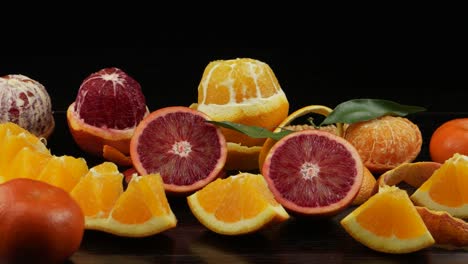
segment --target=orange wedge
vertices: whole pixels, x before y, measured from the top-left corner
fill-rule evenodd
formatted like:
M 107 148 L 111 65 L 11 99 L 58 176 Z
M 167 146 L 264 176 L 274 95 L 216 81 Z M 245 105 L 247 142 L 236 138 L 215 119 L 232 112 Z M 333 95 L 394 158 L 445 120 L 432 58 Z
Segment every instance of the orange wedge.
M 82 209 L 85 216 L 85 228 L 90 229 L 98 229 L 107 223 L 107 219 L 115 203 L 123 192 L 123 175 L 119 172 L 117 166 L 113 163 L 109 162 L 105 162 L 91 168 L 85 176 L 81 178 L 81 179 L 71 192 L 71 196 L 76 200 Z
M 351 213 L 341 220 L 341 224 L 348 233 L 356 240 L 368 247 L 379 252 L 390 253 L 407 253 L 417 251 L 433 245 L 435 242 L 431 234 L 428 230 L 419 214 L 409 198 L 407 192 L 395 186 L 383 186 L 377 193 Z
M 100 230 L 122 236 L 135 237 L 141 237 L 156 234 L 176 226 L 177 220 L 170 207 L 165 194 L 163 181 L 159 174 L 151 174 L 132 178 L 127 189 L 119 198 L 116 202 L 106 225 L 101 226 Z
M 77 158 L 70 156 L 65 155 L 63 156 L 53 156 L 49 159 L 47 163 L 42 169 L 38 175 L 37 179 L 63 189 L 68 192 L 71 192 L 72 190 L 78 183 L 82 177 L 88 173 L 88 166 L 85 159 L 81 158 Z
M 444 162 L 441 167 L 434 171 L 431 177 L 420 186 L 413 194 L 411 198 L 415 204 L 426 207 L 432 210 L 441 211 L 445 211 L 455 217 L 464 218 L 468 218 L 468 189 L 468 156 L 463 155 L 456 153 L 449 159 Z
M 147 175 L 139 177 L 133 177 L 127 189 L 123 192 L 123 174 L 119 172 L 117 167 L 114 163 L 108 162 L 103 163 L 91 168 L 87 174 L 83 177 L 71 192 L 72 197 L 76 200 L 84 212 L 85 218 L 85 228 L 89 229 L 102 231 L 121 236 L 132 237 L 142 237 L 152 235 L 158 233 L 175 226 L 177 221 L 169 206 L 164 190 L 162 179 L 159 175 Z
M 39 174 L 49 161 L 51 158 L 51 154 L 37 151 L 28 147 L 23 147 L 13 158 L 10 164 L 5 168 L 4 175 L 4 179 L 7 181 L 16 178 L 21 178 L 38 179 Z
M 187 197 L 188 204 L 192 212 L 203 225 L 214 232 L 227 235 L 237 235 L 255 232 L 268 224 L 276 221 L 280 222 L 289 218 L 288 214 L 282 206 L 275 200 L 273 195 L 270 191 L 264 178 L 259 174 L 242 173 L 223 179 L 218 179 L 206 186 L 202 189 Z

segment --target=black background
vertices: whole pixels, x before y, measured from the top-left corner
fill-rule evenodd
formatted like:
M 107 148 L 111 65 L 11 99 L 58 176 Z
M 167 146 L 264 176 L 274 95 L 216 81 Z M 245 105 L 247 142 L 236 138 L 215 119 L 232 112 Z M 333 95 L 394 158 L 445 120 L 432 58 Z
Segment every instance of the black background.
M 212 60 L 247 57 L 260 60 L 270 65 L 289 100 L 291 111 L 310 104 L 320 104 L 333 107 L 346 100 L 354 98 L 378 98 L 391 100 L 404 104 L 424 106 L 430 112 L 467 112 L 468 82 L 464 48 L 456 48 L 459 44 L 452 40 L 445 42 L 429 42 L 425 39 L 415 42 L 401 42 L 405 39 L 393 40 L 379 40 L 350 44 L 340 44 L 338 37 L 332 43 L 309 45 L 303 43 L 305 47 L 275 48 L 253 48 L 239 47 L 225 48 L 196 45 L 189 47 L 155 47 L 156 40 L 147 42 L 143 40 L 126 45 L 114 46 L 101 45 L 73 46 L 61 43 L 47 46 L 34 46 L 22 45 L 9 47 L 9 51 L 3 55 L 0 65 L 0 75 L 16 73 L 26 75 L 42 83 L 49 91 L 55 111 L 64 111 L 74 100 L 82 80 L 92 73 L 106 67 L 119 67 L 137 80 L 141 85 L 150 110 L 172 105 L 189 105 L 197 100 L 197 88 L 205 67 Z

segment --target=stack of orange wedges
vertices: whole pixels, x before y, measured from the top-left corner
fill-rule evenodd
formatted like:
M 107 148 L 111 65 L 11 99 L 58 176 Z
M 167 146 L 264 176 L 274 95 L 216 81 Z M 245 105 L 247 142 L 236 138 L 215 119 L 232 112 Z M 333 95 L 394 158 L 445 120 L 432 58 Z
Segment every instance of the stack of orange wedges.
M 177 221 L 169 206 L 164 190 L 162 180 L 159 175 L 147 175 L 133 178 L 124 192 L 123 187 L 123 175 L 118 171 L 118 167 L 114 163 L 105 162 L 89 169 L 85 159 L 68 156 L 58 156 L 52 155 L 43 142 L 38 138 L 14 123 L 0 123 L 0 184 L 15 178 L 28 178 L 45 182 L 63 189 L 70 193 L 80 206 L 85 214 L 85 228 L 99 230 L 123 236 L 136 237 L 142 237 L 158 233 L 175 226 Z

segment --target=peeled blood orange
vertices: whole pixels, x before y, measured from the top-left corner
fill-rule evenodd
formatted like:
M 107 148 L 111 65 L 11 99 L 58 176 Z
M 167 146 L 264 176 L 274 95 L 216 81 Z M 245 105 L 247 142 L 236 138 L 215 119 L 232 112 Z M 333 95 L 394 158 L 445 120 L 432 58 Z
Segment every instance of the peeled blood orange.
M 305 130 L 292 133 L 278 141 L 271 149 L 265 160 L 262 170 L 269 186 L 275 197 L 288 211 L 302 215 L 333 215 L 345 208 L 351 203 L 358 193 L 363 180 L 363 166 L 362 161 L 356 149 L 344 139 L 331 133 L 317 130 Z
M 142 120 L 136 129 L 130 144 L 130 154 L 134 167 L 140 175 L 159 173 L 163 179 L 165 190 L 174 193 L 187 193 L 195 191 L 203 187 L 213 180 L 221 173 L 226 161 L 227 153 L 226 141 L 219 127 L 206 122 L 210 118 L 201 112 L 182 106 L 172 106 L 156 110 Z
M 146 102 L 139 83 L 123 71 L 117 68 L 106 68 L 92 74 L 83 81 L 79 89 L 75 102 L 70 105 L 67 111 L 67 119 L 70 131 L 77 145 L 85 152 L 99 156 L 103 156 L 103 147 L 106 145 L 110 146 L 125 154 L 129 154 L 129 144 L 135 128 L 138 124 L 148 113 Z

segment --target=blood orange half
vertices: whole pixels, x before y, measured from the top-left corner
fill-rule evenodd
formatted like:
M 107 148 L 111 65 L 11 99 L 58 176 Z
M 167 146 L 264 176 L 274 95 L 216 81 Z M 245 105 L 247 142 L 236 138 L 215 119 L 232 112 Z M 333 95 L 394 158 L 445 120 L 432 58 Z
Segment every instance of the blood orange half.
M 306 215 L 331 215 L 337 213 L 348 206 L 356 196 L 362 183 L 363 175 L 363 165 L 357 150 L 348 142 L 344 139 L 331 133 L 317 130 L 306 130 L 293 133 L 283 138 L 274 145 L 267 156 L 262 169 L 262 173 L 265 177 L 269 186 L 275 197 L 285 208 L 291 212 Z
M 226 141 L 220 129 L 206 121 L 210 118 L 201 112 L 182 106 L 172 106 L 156 110 L 142 120 L 136 129 L 130 144 L 130 152 L 133 165 L 140 175 L 159 173 L 163 180 L 166 191 L 177 193 L 189 193 L 202 188 L 217 177 L 225 165 L 227 154 Z

